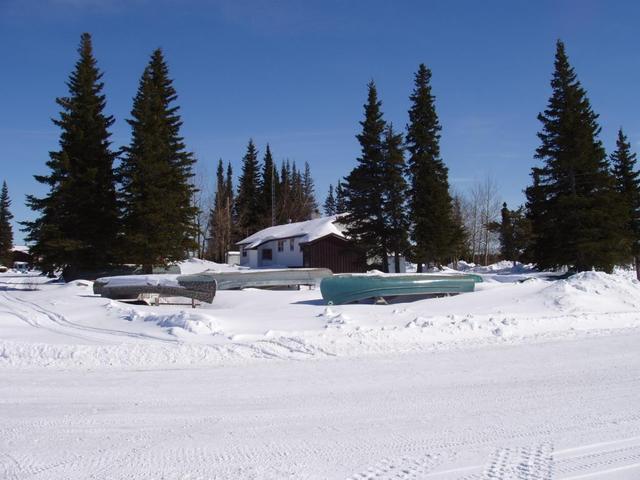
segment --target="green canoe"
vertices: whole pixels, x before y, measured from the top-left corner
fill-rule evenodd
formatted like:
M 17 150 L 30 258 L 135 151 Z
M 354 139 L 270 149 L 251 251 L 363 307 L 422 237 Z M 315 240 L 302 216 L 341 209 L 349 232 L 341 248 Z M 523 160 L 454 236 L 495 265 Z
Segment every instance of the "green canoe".
M 474 291 L 475 283 L 483 282 L 479 275 L 466 274 L 337 274 L 323 279 L 320 285 L 322 296 L 326 303 L 332 305 L 349 303 L 363 300 L 389 297 L 446 294 L 455 294 Z

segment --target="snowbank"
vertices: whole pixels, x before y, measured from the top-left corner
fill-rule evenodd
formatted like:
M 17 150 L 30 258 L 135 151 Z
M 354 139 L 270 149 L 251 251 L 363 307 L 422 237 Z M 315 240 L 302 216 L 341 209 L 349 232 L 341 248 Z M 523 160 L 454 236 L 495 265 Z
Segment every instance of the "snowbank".
M 479 284 L 475 293 L 388 305 L 365 305 L 323 306 L 319 290 L 273 291 L 251 289 L 219 292 L 213 304 L 196 309 L 178 306 L 149 307 L 112 301 L 91 295 L 91 282 L 75 282 L 66 285 L 42 284 L 37 291 L 22 290 L 20 285 L 0 291 L 0 367 L 89 367 L 181 365 L 216 365 L 270 359 L 292 359 L 396 353 L 474 347 L 499 343 L 509 344 L 607 333 L 615 330 L 640 328 L 640 283 L 627 274 L 617 273 L 584 272 L 565 280 L 552 281 L 533 274 L 501 274 L 502 280 Z M 193 268 L 210 267 L 209 262 L 190 262 Z M 9 284 L 11 277 L 0 275 L 0 286 Z

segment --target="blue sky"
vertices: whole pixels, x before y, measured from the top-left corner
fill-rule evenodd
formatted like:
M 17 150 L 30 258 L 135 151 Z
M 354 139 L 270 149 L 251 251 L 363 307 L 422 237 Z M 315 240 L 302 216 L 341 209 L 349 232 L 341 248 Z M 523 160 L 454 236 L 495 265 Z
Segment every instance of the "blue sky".
M 108 113 L 114 115 L 113 142 L 116 147 L 128 143 L 129 129 L 126 122 L 141 73 L 153 49 L 163 47 L 179 96 L 186 142 L 204 169 L 212 172 L 219 157 L 238 168 L 249 137 L 253 137 L 262 153 L 268 141 L 277 160 L 309 161 L 317 184 L 318 201 L 323 202 L 327 187 L 352 169 L 360 149 L 355 137 L 359 130 L 368 80 L 376 80 L 386 119 L 401 129 L 406 125 L 413 74 L 422 61 L 433 71 L 433 88 L 443 129 L 441 147 L 454 190 L 463 191 L 490 174 L 497 180 L 502 197 L 513 207 L 523 202 L 522 189 L 528 184 L 539 127 L 536 115 L 546 107 L 556 38 L 564 39 L 570 59 L 604 127 L 600 136 L 609 152 L 614 146 L 616 130 L 622 125 L 636 148 L 640 140 L 640 2 L 628 1 L 359 1 L 50 0 L 0 0 L 0 106 L 0 179 L 8 181 L 16 221 L 33 217 L 24 204 L 24 194 L 45 192 L 33 179 L 33 174 L 44 173 L 49 151 L 57 148 L 58 132 L 49 119 L 59 114 L 54 98 L 66 94 L 65 82 L 74 65 L 80 34 L 86 30 L 93 35 L 95 53 L 105 78 Z

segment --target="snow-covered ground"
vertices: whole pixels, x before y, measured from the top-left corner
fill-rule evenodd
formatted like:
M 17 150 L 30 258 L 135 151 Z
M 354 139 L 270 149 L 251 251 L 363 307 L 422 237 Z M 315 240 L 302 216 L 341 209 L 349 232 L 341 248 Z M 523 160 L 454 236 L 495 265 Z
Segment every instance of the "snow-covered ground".
M 49 285 L 43 277 L 13 273 L 0 274 L 0 478 L 80 479 L 87 478 L 209 479 L 214 478 L 390 478 L 521 479 L 640 478 L 640 284 L 624 271 L 612 275 L 590 272 L 555 281 L 524 266 L 499 265 L 481 270 L 484 280 L 475 293 L 389 305 L 324 306 L 318 289 L 295 291 L 219 291 L 212 305 L 155 307 L 125 304 L 93 296 L 91 282 Z M 208 268 L 233 268 L 194 261 L 181 266 L 189 274 Z

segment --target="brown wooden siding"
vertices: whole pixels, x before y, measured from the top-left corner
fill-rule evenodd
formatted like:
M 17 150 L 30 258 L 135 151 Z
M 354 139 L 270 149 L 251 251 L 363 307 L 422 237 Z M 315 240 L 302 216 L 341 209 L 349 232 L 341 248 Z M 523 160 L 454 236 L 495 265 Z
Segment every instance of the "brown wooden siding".
M 302 245 L 303 253 L 303 261 L 304 267 L 311 268 L 328 268 L 334 273 L 358 273 L 366 271 L 366 262 L 365 255 L 356 247 L 347 240 L 331 235 L 319 239 L 307 244 Z

